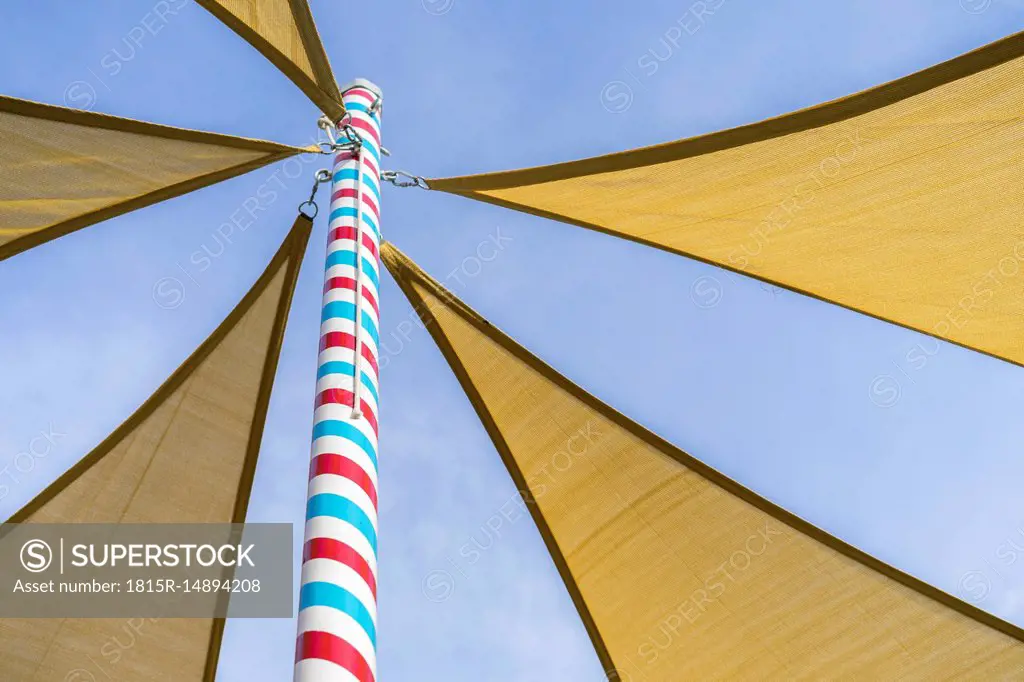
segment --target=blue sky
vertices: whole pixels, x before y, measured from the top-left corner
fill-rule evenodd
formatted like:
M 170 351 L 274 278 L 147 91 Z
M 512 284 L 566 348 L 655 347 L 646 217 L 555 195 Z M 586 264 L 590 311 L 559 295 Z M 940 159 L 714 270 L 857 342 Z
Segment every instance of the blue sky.
M 1009 546 L 1024 547 L 1024 511 L 1021 507 L 1024 369 L 697 263 L 598 234 L 439 194 L 389 188 L 384 197 L 383 233 L 480 312 L 585 388 L 725 473 L 874 555 L 1024 626 L 1024 561 Z M 656 143 L 755 121 L 847 94 L 910 73 L 1024 28 L 1021 0 L 863 0 L 832 3 L 704 1 L 716 11 L 698 22 L 689 2 L 580 0 L 546 3 L 405 0 L 357 4 L 313 0 L 313 9 L 339 81 L 369 77 L 385 90 L 384 144 L 394 153 L 389 166 L 437 176 L 537 165 Z M 188 259 L 198 249 L 220 250 L 211 234 L 275 170 L 269 168 L 91 228 L 0 264 L 0 465 L 18 476 L 0 500 L 0 515 L 15 511 L 110 432 L 206 337 L 252 283 L 285 233 L 318 165 L 313 162 L 278 201 L 201 272 Z M 488 539 L 484 524 L 516 492 L 472 410 L 427 333 L 408 324 L 412 310 L 390 279 L 384 278 L 382 340 L 389 358 L 382 376 L 380 670 L 384 679 L 590 682 L 603 679 L 598 661 L 534 527 L 525 517 Z M 125 40 L 155 6 L 154 0 L 99 0 L 87 4 L 41 0 L 0 6 L 0 93 L 164 123 L 301 144 L 314 137 L 317 113 L 296 88 L 232 33 L 190 2 L 133 48 Z M 291 314 L 248 520 L 301 522 L 305 492 L 325 225 L 315 230 Z M 234 621 L 227 627 L 219 680 L 290 679 L 295 623 L 284 620 Z M 153 301 L 153 284 L 180 271 L 190 270 L 181 306 L 166 310 Z M 41 431 L 59 434 L 47 455 L 13 469 L 14 459 Z M 503 248 L 490 263 L 473 261 L 479 243 L 499 237 Z M 470 566 L 458 551 L 473 540 L 491 547 Z M 919 343 L 935 351 L 923 365 L 906 357 Z M 452 576 L 449 591 L 429 588 L 439 570 Z M 1024 281 L 1010 282 L 1024 304 Z

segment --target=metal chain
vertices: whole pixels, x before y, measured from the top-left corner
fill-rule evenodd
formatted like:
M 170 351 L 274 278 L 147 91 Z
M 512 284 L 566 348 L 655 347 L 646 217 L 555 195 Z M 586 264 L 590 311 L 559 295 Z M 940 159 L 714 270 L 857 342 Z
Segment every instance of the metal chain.
M 336 123 L 332 122 L 326 115 L 321 117 L 318 121 L 318 127 L 326 133 L 330 141 L 319 143 L 320 154 L 333 154 L 339 151 L 346 150 L 357 154 L 363 143 L 362 138 L 351 124 L 351 115 L 347 113 Z M 346 141 L 340 143 L 342 133 Z
M 330 171 L 326 169 L 321 169 L 316 172 L 313 184 L 309 198 L 298 206 L 298 211 L 311 220 L 315 219 L 318 214 L 319 209 L 315 199 L 320 184 L 331 181 L 333 176 Z M 307 206 L 312 208 L 311 214 L 303 210 Z

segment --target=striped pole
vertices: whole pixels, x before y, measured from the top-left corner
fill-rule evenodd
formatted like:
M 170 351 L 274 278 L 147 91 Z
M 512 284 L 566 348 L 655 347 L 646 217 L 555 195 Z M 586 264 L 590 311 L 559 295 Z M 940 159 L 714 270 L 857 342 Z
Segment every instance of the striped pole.
M 380 90 L 367 80 L 357 80 L 343 91 L 344 104 L 351 117 L 351 128 L 363 141 L 359 152 L 342 151 L 336 155 L 333 173 L 309 482 L 301 576 L 294 682 L 376 682 L 377 501 L 379 292 L 380 142 Z

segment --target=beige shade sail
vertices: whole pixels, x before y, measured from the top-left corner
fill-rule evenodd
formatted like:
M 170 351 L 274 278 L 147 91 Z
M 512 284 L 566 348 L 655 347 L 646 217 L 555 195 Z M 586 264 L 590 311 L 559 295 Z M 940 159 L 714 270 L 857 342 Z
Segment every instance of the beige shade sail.
M 610 679 L 625 682 L 678 682 L 682 680 L 907 679 L 1024 679 L 1024 631 L 880 562 L 753 493 L 610 408 L 557 373 L 459 301 L 392 246 L 381 249 L 384 262 L 441 348 L 517 485 L 578 610 Z
M 245 517 L 271 391 L 297 276 L 312 222 L 300 217 L 264 274 L 219 327 L 131 417 L 81 461 L 8 520 L 11 523 L 242 523 Z M 0 679 L 24 682 L 76 681 L 111 679 L 182 682 L 214 679 L 223 628 L 223 619 L 121 619 L 0 619 Z
M 760 123 L 667 144 L 551 166 L 475 176 L 428 181 L 431 187 L 608 233 L 713 264 L 896 323 L 1019 364 L 1024 364 L 1024 306 L 1022 302 L 1024 239 L 1020 208 L 1024 202 L 1024 41 L 1023 32 L 934 67 L 862 93 Z
M 181 129 L 0 96 L 0 261 L 86 226 L 205 187 L 302 152 L 317 152 L 316 146 L 304 149 L 274 143 Z
M 334 121 L 340 120 L 345 112 L 340 93 L 310 10 L 307 0 L 197 0 L 199 4 L 223 22 L 253 46 L 299 87 L 318 107 Z

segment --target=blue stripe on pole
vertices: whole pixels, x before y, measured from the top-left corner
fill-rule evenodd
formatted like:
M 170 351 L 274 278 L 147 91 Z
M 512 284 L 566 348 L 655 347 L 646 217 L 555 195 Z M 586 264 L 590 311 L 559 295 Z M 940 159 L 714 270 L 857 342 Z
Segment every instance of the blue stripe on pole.
M 299 600 L 299 611 L 319 613 L 329 634 L 367 658 L 366 662 L 372 665 L 376 655 L 376 598 L 355 589 L 339 576 L 340 586 L 330 575 L 319 575 L 314 571 L 303 574 Z M 344 154 L 334 155 L 329 227 L 350 226 L 359 221 L 363 235 L 376 241 L 380 239 L 380 217 L 371 208 L 375 203 L 379 210 L 382 188 L 371 158 L 379 169 L 383 150 L 371 131 L 357 129 L 356 134 L 363 138 L 363 164 L 361 173 L 356 161 Z M 376 559 L 378 542 L 375 511 L 360 500 L 316 488 L 307 502 L 306 519 L 317 519 L 306 525 L 307 543 L 312 529 L 322 527 L 337 541 L 346 538 L 358 546 L 353 530 L 365 537 L 367 544 L 359 552 L 370 551 Z M 369 423 L 327 410 L 318 410 L 312 432 L 314 454 L 332 452 L 355 458 L 372 475 L 378 470 L 377 439 Z M 356 336 L 379 346 L 379 320 L 357 293 L 354 302 L 333 299 L 337 296 L 325 291 L 322 305 L 322 328 L 347 332 L 354 326 Z M 378 400 L 377 378 L 366 364 L 349 356 L 338 355 L 338 361 L 329 356 L 318 366 L 317 380 L 329 376 L 331 385 L 346 385 L 358 374 L 359 382 L 353 386 Z M 381 266 L 374 253 L 350 245 L 348 249 L 327 254 L 326 271 L 334 267 L 340 276 L 351 277 L 356 266 L 366 275 L 360 278 L 367 289 L 380 286 Z M 343 95 L 343 102 L 356 120 L 376 128 L 380 120 L 379 112 L 371 113 L 364 93 Z M 296 667 L 296 682 L 311 682 L 320 669 Z M 366 641 L 354 631 L 354 623 L 367 634 L 371 651 L 367 651 Z M 297 663 L 315 657 L 314 652 L 303 651 Z M 355 450 L 361 450 L 367 459 L 362 459 Z M 361 205 L 353 195 L 362 196 Z M 359 325 L 351 325 L 359 316 Z
M 323 606 L 340 611 L 350 616 L 359 624 L 369 637 L 372 643 L 376 646 L 376 632 L 371 613 L 360 600 L 342 587 L 327 582 L 313 582 L 303 585 L 300 591 L 300 610 L 315 606 Z
M 345 105 L 347 111 L 357 111 L 368 114 L 376 123 L 377 121 L 378 112 L 370 113 L 370 106 L 368 106 L 359 102 L 350 102 Z
M 353 303 L 342 301 L 329 302 L 323 309 L 322 316 L 322 323 L 330 319 L 346 319 L 354 322 L 355 318 L 355 306 Z M 379 348 L 379 334 L 376 325 L 369 315 L 361 315 L 361 321 L 362 327 L 370 336 L 374 343 L 376 348 Z
M 328 219 L 332 222 L 339 217 L 346 217 L 357 218 L 357 213 L 355 207 L 345 207 L 333 210 Z M 363 222 L 369 225 L 379 240 L 380 236 L 379 228 L 367 212 L 363 210 L 362 217 Z
M 355 369 L 352 363 L 341 361 L 329 361 L 318 368 L 317 380 L 329 375 L 334 375 L 353 376 Z M 377 391 L 370 378 L 365 372 L 361 372 L 361 384 L 368 389 L 374 399 L 375 403 L 379 405 L 379 401 Z
M 355 181 L 358 175 L 356 169 L 344 169 L 334 174 L 333 180 L 336 184 L 341 181 L 348 180 Z M 362 175 L 362 179 L 365 186 L 370 189 L 372 193 L 380 200 L 380 193 L 373 176 L 364 172 Z
M 316 495 L 310 498 L 307 505 L 306 521 L 317 517 L 330 517 L 342 520 L 352 525 L 367 539 L 376 557 L 377 549 L 377 535 L 371 520 L 361 508 L 352 500 L 335 494 L 324 493 Z
M 340 249 L 329 254 L 326 261 L 326 269 L 339 265 L 346 265 L 355 267 L 356 263 L 356 253 L 350 250 Z M 363 272 L 373 284 L 375 288 L 379 291 L 379 276 L 374 263 L 364 257 L 361 262 Z
M 334 436 L 344 438 L 359 446 L 370 459 L 376 471 L 377 468 L 377 457 L 373 443 L 368 439 L 366 435 L 351 423 L 334 420 L 324 420 L 314 425 L 313 432 L 313 440 L 327 436 Z

